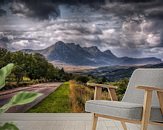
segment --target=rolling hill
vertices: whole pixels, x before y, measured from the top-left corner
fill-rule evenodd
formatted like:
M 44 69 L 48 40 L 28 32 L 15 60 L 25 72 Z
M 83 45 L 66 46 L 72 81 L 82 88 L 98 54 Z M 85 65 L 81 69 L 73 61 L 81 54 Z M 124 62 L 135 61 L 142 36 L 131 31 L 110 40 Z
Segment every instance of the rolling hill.
M 136 66 L 114 66 L 100 67 L 96 69 L 92 69 L 88 71 L 88 70 L 84 72 L 76 72 L 79 74 L 86 75 L 90 75 L 101 78 L 104 77 L 109 81 L 117 81 L 124 78 L 129 78 L 135 69 L 140 68 L 163 68 L 163 63 L 161 63 L 159 64 L 152 65 L 148 64 L 150 65 Z

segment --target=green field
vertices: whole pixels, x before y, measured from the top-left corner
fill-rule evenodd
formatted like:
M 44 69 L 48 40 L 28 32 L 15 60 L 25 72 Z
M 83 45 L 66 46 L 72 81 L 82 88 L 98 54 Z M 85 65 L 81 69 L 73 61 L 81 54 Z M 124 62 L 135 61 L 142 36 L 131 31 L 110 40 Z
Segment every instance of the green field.
M 85 102 L 88 100 L 92 100 L 94 96 L 94 88 L 89 87 L 79 84 L 75 81 L 71 80 L 73 81 L 66 82 L 62 85 L 55 91 L 48 96 L 38 104 L 26 112 L 31 113 L 62 113 L 81 112 L 85 112 Z M 121 100 L 126 90 L 126 87 L 128 83 L 128 79 L 122 79 L 124 80 L 120 80 L 117 82 L 111 82 L 109 83 L 115 86 L 119 86 L 117 90 L 118 99 Z M 102 99 L 105 100 L 110 100 L 107 90 L 103 90 L 102 95 Z
M 71 112 L 71 103 L 69 97 L 69 92 L 70 94 L 69 87 L 69 83 L 67 82 L 62 85 L 55 91 L 42 101 L 38 104 L 26 112 L 29 113 L 66 113 Z

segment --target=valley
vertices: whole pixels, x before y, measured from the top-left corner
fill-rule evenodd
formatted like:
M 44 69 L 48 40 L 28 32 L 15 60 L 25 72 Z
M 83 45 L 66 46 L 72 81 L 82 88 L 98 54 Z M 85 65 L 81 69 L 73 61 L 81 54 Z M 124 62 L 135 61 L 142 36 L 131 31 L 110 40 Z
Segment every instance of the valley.
M 135 69 L 140 68 L 163 68 L 163 63 L 159 63 L 161 64 L 150 64 L 146 65 L 134 66 L 109 66 L 101 67 L 93 69 L 82 71 L 78 71 L 74 72 L 75 74 L 84 75 L 91 75 L 96 77 L 97 78 L 104 78 L 109 81 L 112 82 L 118 81 L 122 79 L 131 77 L 131 75 Z

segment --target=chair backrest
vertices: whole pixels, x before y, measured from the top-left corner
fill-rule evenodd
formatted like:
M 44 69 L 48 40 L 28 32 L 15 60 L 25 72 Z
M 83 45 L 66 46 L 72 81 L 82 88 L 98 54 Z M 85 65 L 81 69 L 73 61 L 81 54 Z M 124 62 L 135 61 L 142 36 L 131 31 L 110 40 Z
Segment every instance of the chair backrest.
M 135 103 L 143 104 L 144 100 L 144 91 L 136 88 L 138 86 L 147 86 L 163 88 L 163 68 L 154 69 L 150 68 L 145 68 L 141 69 L 136 69 L 133 73 L 129 81 L 129 83 L 125 94 L 122 100 L 122 101 L 126 102 Z M 152 102 L 152 106 L 155 106 L 159 107 L 158 97 L 157 96 L 156 92 L 154 92 Z

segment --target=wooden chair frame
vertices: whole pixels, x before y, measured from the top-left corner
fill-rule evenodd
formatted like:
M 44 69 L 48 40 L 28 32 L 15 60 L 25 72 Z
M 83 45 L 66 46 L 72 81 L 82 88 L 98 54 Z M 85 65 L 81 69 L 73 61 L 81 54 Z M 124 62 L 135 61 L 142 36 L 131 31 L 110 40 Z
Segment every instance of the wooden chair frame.
M 128 130 L 127 129 L 126 123 L 140 124 L 141 126 L 141 130 L 147 130 L 149 124 L 154 125 L 156 125 L 163 126 L 163 123 L 155 122 L 151 122 L 150 119 L 151 108 L 152 100 L 152 94 L 154 90 L 155 92 L 156 90 L 159 101 L 162 114 L 163 114 L 163 89 L 155 87 L 142 86 L 138 86 L 137 89 L 143 89 L 145 91 L 144 98 L 144 103 L 143 107 L 142 120 L 132 120 L 116 117 L 104 115 L 99 114 L 95 113 L 93 113 L 92 130 L 96 130 L 97 123 L 98 119 L 98 117 L 101 117 L 115 120 L 120 121 L 124 130 Z M 101 98 L 102 88 L 107 88 L 112 101 L 118 101 L 116 93 L 117 86 L 105 85 L 103 84 L 87 83 L 88 87 L 89 86 L 95 87 L 94 100 L 100 100 Z

